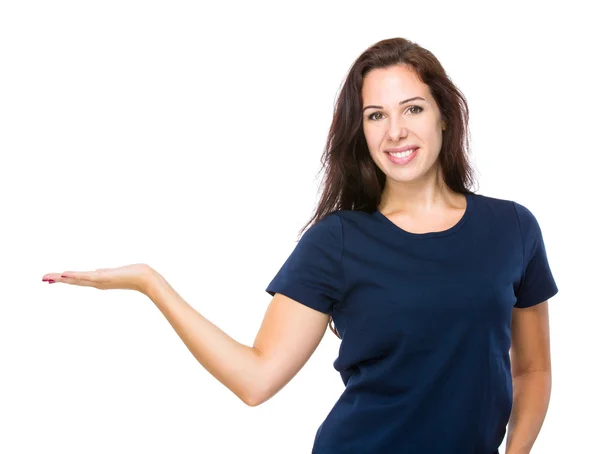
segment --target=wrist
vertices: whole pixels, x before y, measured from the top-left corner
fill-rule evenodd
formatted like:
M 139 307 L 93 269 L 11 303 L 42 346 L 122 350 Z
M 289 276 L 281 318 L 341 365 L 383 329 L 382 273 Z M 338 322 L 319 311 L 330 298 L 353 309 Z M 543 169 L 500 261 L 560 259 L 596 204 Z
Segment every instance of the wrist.
M 151 267 L 147 265 L 147 269 L 141 274 L 140 278 L 138 291 L 151 298 L 152 291 L 158 282 L 161 277 L 159 273 Z

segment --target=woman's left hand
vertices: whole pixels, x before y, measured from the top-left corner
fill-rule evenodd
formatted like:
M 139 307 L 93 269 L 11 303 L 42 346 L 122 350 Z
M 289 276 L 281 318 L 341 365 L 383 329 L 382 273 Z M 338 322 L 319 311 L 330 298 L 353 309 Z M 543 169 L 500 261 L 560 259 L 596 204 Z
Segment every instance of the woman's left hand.
M 49 273 L 44 275 L 42 280 L 50 283 L 57 282 L 80 286 L 87 286 L 102 289 L 126 289 L 133 290 L 145 293 L 147 285 L 153 270 L 148 264 L 133 264 L 115 268 L 104 268 L 93 271 L 65 271 L 62 273 Z

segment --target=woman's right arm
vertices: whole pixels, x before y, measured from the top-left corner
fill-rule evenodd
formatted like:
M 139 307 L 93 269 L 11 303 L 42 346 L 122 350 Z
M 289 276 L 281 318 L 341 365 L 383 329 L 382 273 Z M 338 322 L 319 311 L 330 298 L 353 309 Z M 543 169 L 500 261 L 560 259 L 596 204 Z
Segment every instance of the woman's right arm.
M 199 313 L 182 298 L 161 275 L 151 268 L 144 291 L 166 318 L 192 354 L 206 370 L 249 406 L 256 406 L 268 400 L 286 385 L 299 371 L 311 356 L 323 337 L 329 321 L 329 315 L 301 304 L 282 294 L 276 293 L 267 309 L 262 323 L 252 347 L 239 343 Z

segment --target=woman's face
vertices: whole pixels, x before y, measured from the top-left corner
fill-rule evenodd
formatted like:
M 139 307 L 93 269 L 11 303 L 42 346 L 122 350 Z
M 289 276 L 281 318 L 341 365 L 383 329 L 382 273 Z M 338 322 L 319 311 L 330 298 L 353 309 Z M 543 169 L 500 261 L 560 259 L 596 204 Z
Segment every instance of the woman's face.
M 444 126 L 439 109 L 427 86 L 420 81 L 410 68 L 402 65 L 396 65 L 392 67 L 371 70 L 364 79 L 362 90 L 363 116 L 363 129 L 370 154 L 377 165 L 387 177 L 399 182 L 407 182 L 416 180 L 428 175 L 434 175 L 437 168 L 437 160 L 442 144 L 442 130 Z M 402 147 L 408 145 L 420 147 L 410 155 L 403 158 L 406 153 L 394 158 L 386 149 Z

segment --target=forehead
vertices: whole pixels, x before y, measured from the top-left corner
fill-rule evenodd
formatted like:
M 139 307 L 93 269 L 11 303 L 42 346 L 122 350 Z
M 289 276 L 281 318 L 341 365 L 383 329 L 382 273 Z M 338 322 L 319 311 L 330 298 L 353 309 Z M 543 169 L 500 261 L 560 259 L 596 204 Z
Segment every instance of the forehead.
M 386 102 L 395 103 L 397 98 L 405 99 L 410 97 L 421 96 L 426 99 L 429 99 L 429 91 L 428 86 L 419 80 L 417 76 L 411 69 L 401 65 L 396 65 L 388 68 L 378 68 L 370 71 L 364 78 L 361 92 L 364 103 L 384 103 Z

